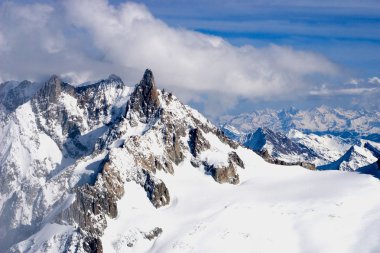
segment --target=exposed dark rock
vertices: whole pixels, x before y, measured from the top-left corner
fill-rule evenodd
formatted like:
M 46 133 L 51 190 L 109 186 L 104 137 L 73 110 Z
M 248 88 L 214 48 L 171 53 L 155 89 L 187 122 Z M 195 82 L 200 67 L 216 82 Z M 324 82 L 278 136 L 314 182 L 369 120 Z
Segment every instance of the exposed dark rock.
M 116 113 L 113 109 L 114 105 L 108 100 L 106 93 L 107 89 L 112 87 L 118 90 L 122 90 L 125 86 L 122 80 L 118 76 L 114 75 L 110 75 L 107 79 L 102 80 L 96 83 L 90 85 L 82 86 L 76 88 L 76 92 L 78 99 L 78 104 L 80 108 L 86 110 L 87 116 L 87 123 L 90 125 L 97 125 L 102 123 L 106 124 L 109 122 L 104 122 L 110 115 L 113 122 L 117 116 L 122 113 Z
M 177 165 L 183 161 L 184 157 L 184 155 L 182 151 L 183 150 L 183 146 L 179 139 L 184 136 L 185 136 L 185 127 L 181 125 L 179 125 L 175 126 L 171 121 L 168 115 L 164 115 L 161 121 L 162 121 L 162 125 L 164 126 L 162 130 L 163 136 L 163 140 L 165 145 L 164 147 L 169 159 Z
M 169 192 L 166 186 L 163 181 L 152 177 L 150 173 L 146 171 L 144 171 L 146 178 L 144 185 L 144 188 L 147 193 L 147 195 L 150 200 L 155 207 L 158 208 L 162 206 L 166 205 L 170 203 L 170 197 Z
M 38 90 L 39 89 L 41 85 L 37 83 L 33 83 L 27 80 L 21 82 L 16 86 L 8 89 L 4 89 L 4 91 L 0 90 L 0 104 L 3 104 L 6 109 L 10 112 L 12 112 L 19 106 L 25 103 L 31 99 Z
M 245 168 L 244 163 L 241 159 L 237 154 L 235 151 L 233 151 L 229 153 L 229 160 L 230 160 L 239 166 L 239 167 L 244 168 Z
M 210 143 L 204 138 L 200 129 L 198 128 L 194 128 L 189 131 L 189 140 L 188 142 L 191 154 L 195 157 L 197 157 L 200 152 L 204 151 L 210 148 Z
M 316 170 L 316 166 L 314 164 L 306 162 L 299 162 L 295 164 L 298 165 L 307 169 L 312 170 Z
M 75 200 L 70 206 L 57 216 L 56 221 L 60 224 L 64 224 L 77 225 L 81 230 L 83 234 L 87 236 L 85 241 L 88 245 L 89 252 L 101 252 L 102 248 L 100 238 L 107 225 L 106 216 L 113 218 L 117 217 L 117 200 L 121 198 L 124 193 L 123 183 L 119 175 L 115 170 L 111 169 L 108 162 L 106 162 L 101 173 L 99 174 L 95 185 L 91 185 L 87 184 L 75 189 Z
M 141 121 L 147 123 L 149 118 L 155 115 L 160 105 L 157 88 L 156 87 L 153 74 L 151 70 L 147 69 L 144 74 L 143 78 L 140 82 L 135 88 L 135 89 L 131 95 L 130 99 L 127 106 L 127 115 L 129 111 L 134 111 L 138 113 Z
M 277 158 L 282 154 L 292 156 L 292 155 L 305 156 L 308 160 L 319 157 L 317 153 L 313 150 L 300 143 L 295 142 L 282 133 L 273 131 L 268 128 L 258 128 L 254 133 L 250 133 L 245 136 L 242 142 L 244 146 L 256 152 L 262 152 L 266 149 L 268 144 L 273 146 L 270 156 Z
M 231 148 L 236 149 L 239 147 L 239 143 L 236 142 L 232 140 L 225 136 L 225 135 L 222 130 L 221 131 L 218 127 L 215 131 L 213 131 L 220 140 L 224 143 L 230 146 Z
M 58 101 L 59 96 L 60 96 L 63 91 L 68 94 L 72 96 L 75 96 L 75 90 L 74 86 L 72 86 L 66 83 L 62 82 L 62 81 L 57 75 L 53 75 L 45 85 L 39 91 L 37 94 L 37 99 L 39 100 L 40 106 L 43 111 L 47 110 L 49 106 L 49 104 L 56 104 Z
M 108 78 L 97 83 L 78 87 L 75 87 L 61 81 L 58 76 L 53 75 L 49 80 L 38 92 L 32 102 L 32 108 L 36 115 L 36 120 L 38 127 L 53 139 L 57 144 L 61 150 L 65 150 L 69 157 L 78 158 L 88 154 L 95 150 L 96 139 L 91 143 L 82 143 L 81 138 L 84 132 L 100 124 L 106 125 L 117 122 L 115 118 L 123 114 L 118 111 L 115 112 L 113 101 L 109 101 L 108 93 L 110 89 L 114 89 L 117 94 L 123 90 L 125 86 L 121 79 L 113 75 Z M 74 115 L 64 106 L 59 101 L 60 96 L 65 94 L 72 97 L 80 109 L 84 111 L 83 115 Z M 62 133 L 58 133 L 57 129 L 62 129 Z
M 159 227 L 155 227 L 154 229 L 146 233 L 143 233 L 144 238 L 149 239 L 147 240 L 152 240 L 156 238 L 163 232 L 162 228 Z
M 162 158 L 162 160 L 160 160 L 157 158 L 155 158 L 155 168 L 159 170 L 162 170 L 169 173 L 173 174 L 174 172 L 173 166 L 171 161 L 167 161 L 166 159 Z
M 206 171 L 212 175 L 215 181 L 219 183 L 223 183 L 238 184 L 240 180 L 239 181 L 239 176 L 233 163 L 232 163 L 230 159 L 228 162 L 228 166 L 222 166 L 208 165 L 206 162 L 205 167 Z
M 374 146 L 367 142 L 364 144 L 364 148 L 368 149 L 376 158 L 380 158 L 380 151 L 374 147 Z
M 193 157 L 190 161 L 190 162 L 192 165 L 192 166 L 197 168 L 201 166 L 201 164 L 202 164 L 200 160 Z
M 179 136 L 175 133 L 173 133 L 172 138 L 172 145 L 170 146 L 166 146 L 165 148 L 169 158 L 177 165 L 183 161 L 184 157 L 183 153 L 182 152 L 182 147 L 180 142 L 179 141 Z
M 366 174 L 371 175 L 378 179 L 380 179 L 380 158 L 375 162 L 373 163 L 363 167 L 357 169 L 355 172 L 363 174 Z
M 92 253 L 103 253 L 103 249 L 101 240 L 98 238 L 91 237 L 87 236 L 89 237 L 85 237 L 83 241 L 83 245 L 82 246 L 85 251 L 85 252 Z
M 316 170 L 316 166 L 314 164 L 307 162 L 300 161 L 298 162 L 286 162 L 277 158 L 272 157 L 266 149 L 265 149 L 260 152 L 255 152 L 259 155 L 267 162 L 269 163 L 281 165 L 286 166 L 300 166 L 310 170 Z

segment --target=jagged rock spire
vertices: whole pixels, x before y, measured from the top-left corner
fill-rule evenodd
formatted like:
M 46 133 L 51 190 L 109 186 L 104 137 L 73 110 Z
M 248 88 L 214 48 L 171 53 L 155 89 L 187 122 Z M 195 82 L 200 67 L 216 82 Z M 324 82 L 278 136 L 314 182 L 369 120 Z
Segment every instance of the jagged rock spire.
M 146 122 L 155 113 L 157 109 L 160 105 L 157 88 L 155 82 L 153 74 L 151 70 L 147 69 L 144 74 L 142 79 L 138 85 L 136 85 L 135 89 L 131 95 L 130 101 L 128 103 L 127 108 L 127 112 L 134 111 L 138 113 L 142 122 Z
M 45 85 L 40 91 L 40 97 L 44 97 L 44 98 L 48 99 L 49 102 L 54 103 L 56 102 L 61 92 L 62 86 L 62 82 L 60 78 L 56 75 L 52 75 Z

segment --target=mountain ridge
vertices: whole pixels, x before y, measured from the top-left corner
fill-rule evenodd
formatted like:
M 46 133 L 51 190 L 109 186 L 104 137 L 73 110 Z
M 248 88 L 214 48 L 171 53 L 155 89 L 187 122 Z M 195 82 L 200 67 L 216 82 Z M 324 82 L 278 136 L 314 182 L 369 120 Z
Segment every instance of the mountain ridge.
M 235 116 L 223 116 L 218 121 L 221 126 L 231 126 L 243 133 L 253 132 L 259 127 L 266 127 L 276 132 L 288 133 L 290 130 L 295 129 L 308 133 L 313 133 L 321 135 L 326 134 L 331 134 L 336 136 L 365 138 L 376 141 L 380 135 L 380 113 L 376 111 L 367 111 L 363 109 L 359 110 L 353 110 L 338 108 L 332 108 L 325 106 L 304 110 L 293 108 L 279 110 L 269 109 L 253 111 L 252 113 L 246 113 Z

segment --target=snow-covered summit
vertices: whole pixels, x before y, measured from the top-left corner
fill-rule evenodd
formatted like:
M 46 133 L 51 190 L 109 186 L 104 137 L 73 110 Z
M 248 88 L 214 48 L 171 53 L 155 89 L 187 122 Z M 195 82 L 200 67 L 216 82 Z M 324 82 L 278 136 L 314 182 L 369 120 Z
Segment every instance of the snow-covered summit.
M 367 143 L 362 143 L 358 145 L 354 145 L 349 148 L 339 159 L 331 163 L 318 167 L 318 169 L 323 170 L 335 170 L 350 171 L 354 171 L 358 169 L 369 165 L 376 162 L 380 157 L 380 152 L 374 147 L 370 144 L 366 142 Z
M 297 142 L 293 141 L 285 135 L 279 132 L 275 132 L 267 128 L 258 128 L 255 132 L 245 135 L 242 142 L 244 146 L 258 152 L 266 152 L 272 157 L 283 161 L 292 163 L 297 162 L 308 162 L 313 163 L 320 158 L 313 150 L 302 144 Z

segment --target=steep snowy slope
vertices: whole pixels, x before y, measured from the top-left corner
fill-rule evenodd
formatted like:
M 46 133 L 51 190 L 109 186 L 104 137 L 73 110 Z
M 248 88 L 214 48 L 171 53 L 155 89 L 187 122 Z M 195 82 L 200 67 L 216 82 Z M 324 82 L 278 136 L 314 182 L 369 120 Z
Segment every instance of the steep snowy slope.
M 324 165 L 318 167 L 318 169 L 323 170 L 334 170 L 353 171 L 357 170 L 357 169 L 368 165 L 376 162 L 380 157 L 380 152 L 374 147 L 368 143 L 363 142 L 358 145 L 351 146 L 347 152 L 341 157 L 337 160 L 331 163 Z
M 0 251 L 3 251 L 14 243 L 24 239 L 39 230 L 40 226 L 47 222 L 48 216 L 54 206 L 59 204 L 61 197 L 69 192 L 73 186 L 81 180 L 85 180 L 87 174 L 91 174 L 91 170 L 74 175 L 71 170 L 81 164 L 81 157 L 85 155 L 96 156 L 93 152 L 96 138 L 106 130 L 106 124 L 111 121 L 114 114 L 118 109 L 116 105 L 127 99 L 128 89 L 119 78 L 110 78 L 85 87 L 77 88 L 71 86 L 60 81 L 58 77 L 53 76 L 40 90 L 14 110 L 8 110 L 0 124 L 0 244 Z M 89 168 L 96 169 L 96 163 L 93 163 Z
M 325 134 L 327 135 L 306 134 L 294 129 L 287 134 L 288 138 L 297 143 L 304 145 L 315 152 L 321 159 L 318 161 L 316 161 L 316 165 L 320 165 L 335 161 L 341 157 L 352 145 L 360 145 L 360 140 L 352 139 L 346 139 L 336 136 Z
M 223 133 L 196 111 L 183 104 L 172 94 L 157 89 L 152 72 L 147 70 L 139 84 L 131 91 L 114 76 L 97 84 L 76 88 L 62 82 L 55 76 L 31 100 L 17 108 L 1 127 L 1 141 L 5 143 L 1 158 L 10 165 L 1 167 L 1 176 L 6 187 L 0 198 L 6 200 L 1 211 L 2 222 L 8 222 L 8 217 L 14 216 L 6 227 L 1 225 L 2 247 L 12 252 L 261 252 L 376 252 L 380 247 L 380 206 L 380 181 L 371 176 L 337 171 L 312 171 L 296 166 L 282 166 L 266 163 L 260 156 L 225 137 Z M 48 158 L 42 162 L 43 173 L 36 175 L 36 164 L 41 163 L 41 157 L 35 158 L 36 153 Z M 26 143 L 29 150 L 23 150 L 25 142 L 16 138 L 25 138 L 34 143 Z M 15 145 L 5 137 L 14 133 Z M 19 217 L 32 217 L 20 222 Z
M 251 149 L 257 152 L 266 152 L 272 157 L 289 163 L 300 162 L 309 162 L 311 163 L 320 162 L 320 158 L 316 152 L 304 145 L 293 141 L 289 138 L 283 134 L 279 132 L 276 133 L 267 128 L 258 128 L 255 132 L 247 135 L 242 138 L 242 144 L 246 147 Z

